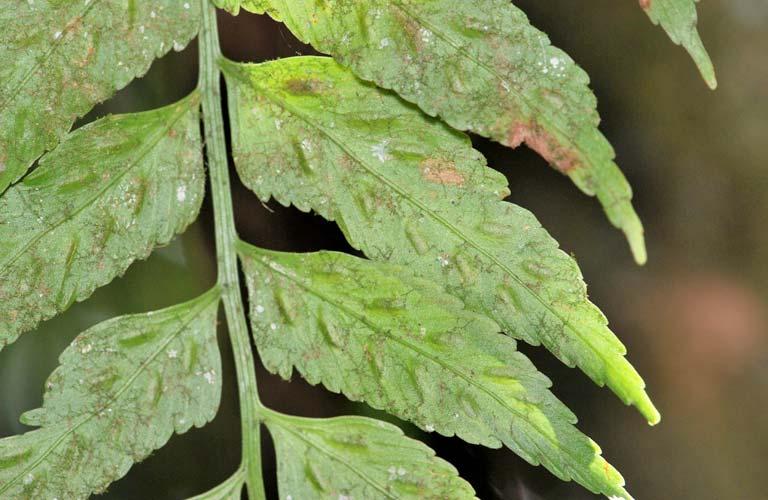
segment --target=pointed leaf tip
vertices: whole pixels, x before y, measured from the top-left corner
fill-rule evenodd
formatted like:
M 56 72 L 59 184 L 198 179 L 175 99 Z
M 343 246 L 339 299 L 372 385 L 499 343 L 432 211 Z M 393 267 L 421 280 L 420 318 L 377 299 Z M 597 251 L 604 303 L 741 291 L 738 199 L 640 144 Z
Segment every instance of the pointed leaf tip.
M 694 61 L 702 77 L 710 89 L 715 90 L 718 86 L 713 63 L 697 31 L 698 16 L 696 10 L 695 0 L 641 0 L 640 5 L 654 24 L 659 25 L 665 30 L 669 37 L 675 44 L 683 46 Z
M 634 259 L 637 264 L 643 266 L 647 261 L 647 252 L 643 225 L 636 213 L 634 213 L 630 216 L 626 217 L 626 222 L 622 227 L 622 229 L 628 242 Z

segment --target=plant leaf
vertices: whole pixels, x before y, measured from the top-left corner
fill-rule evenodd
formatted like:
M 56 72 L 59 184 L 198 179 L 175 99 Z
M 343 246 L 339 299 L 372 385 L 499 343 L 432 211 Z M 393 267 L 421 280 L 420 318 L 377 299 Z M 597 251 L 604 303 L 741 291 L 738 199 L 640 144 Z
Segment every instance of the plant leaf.
M 224 64 L 229 84 L 235 162 L 243 182 L 265 201 L 272 196 L 284 205 L 293 204 L 305 211 L 313 209 L 326 218 L 337 221 L 352 245 L 374 259 L 391 261 L 410 266 L 425 277 L 448 285 L 451 291 L 466 301 L 471 308 L 496 320 L 508 334 L 535 345 L 542 343 L 568 366 L 577 365 L 599 385 L 606 383 L 626 403 L 634 403 L 653 424 L 660 418 L 644 390 L 644 382 L 624 357 L 625 348 L 608 328 L 606 318 L 589 300 L 576 262 L 562 251 L 529 211 L 499 200 L 509 194 L 504 176 L 490 169 L 465 135 L 451 130 L 391 94 L 361 82 L 328 58 L 302 57 L 255 65 Z
M 101 323 L 80 334 L 61 356 L 60 365 L 48 379 L 43 407 L 24 414 L 22 422 L 42 428 L 0 440 L 0 497 L 9 499 L 24 498 L 87 498 L 90 494 L 103 491 L 110 483 L 125 475 L 131 466 L 165 444 L 174 432 L 183 434 L 193 426 L 201 427 L 215 416 L 220 400 L 220 359 L 216 336 L 216 321 L 219 292 L 214 289 L 195 300 L 160 311 L 120 317 Z
M 496 323 L 463 309 L 463 304 L 431 282 L 412 277 L 407 269 L 332 252 L 299 255 L 272 252 L 241 244 L 240 248 L 250 300 L 250 315 L 256 343 L 266 369 L 288 379 L 294 366 L 311 385 L 321 382 L 326 388 L 413 422 L 422 429 L 460 437 L 470 443 L 498 447 L 504 444 L 533 465 L 541 464 L 563 480 L 573 479 L 594 492 L 626 497 L 621 476 L 601 457 L 599 448 L 572 425 L 577 418 L 547 390 L 551 382 L 536 370 L 511 339 L 499 334 Z
M 195 219 L 204 196 L 204 180 L 197 106 L 199 98 L 196 93 L 175 104 L 149 112 L 106 117 L 73 132 L 52 152 L 43 157 L 38 168 L 0 197 L 0 348 L 15 340 L 19 334 L 32 328 L 41 320 L 49 318 L 66 309 L 75 301 L 84 300 L 96 289 L 123 273 L 134 260 L 147 257 L 154 246 L 166 243 Z
M 238 471 L 222 483 L 208 491 L 199 495 L 192 497 L 187 500 L 241 500 L 242 496 L 242 490 L 245 480 L 245 470 L 241 467 Z
M 173 49 L 180 50 L 196 35 L 199 24 L 199 1 L 155 0 L 144 2 L 129 0 L 104 0 L 72 1 L 48 0 L 15 0 L 0 11 L 0 119 L 0 193 L 24 174 L 35 159 L 62 139 L 76 119 L 89 111 L 93 105 L 106 99 L 133 79 L 144 74 L 154 59 Z
M 274 440 L 277 459 L 279 499 L 352 499 L 356 498 L 369 500 L 406 498 L 421 499 L 475 499 L 473 488 L 458 476 L 458 472 L 451 464 L 435 456 L 434 451 L 419 441 L 406 437 L 398 427 L 378 420 L 351 416 L 321 419 L 301 418 L 271 412 L 266 424 Z
M 614 161 L 615 152 L 600 131 L 595 97 L 588 86 L 588 76 L 567 54 L 551 45 L 546 35 L 531 26 L 525 14 L 507 0 L 341 0 L 319 3 L 314 0 L 252 0 L 242 2 L 243 9 L 267 14 L 285 23 L 299 39 L 336 58 L 362 78 L 394 91 L 432 116 L 439 116 L 454 128 L 471 131 L 514 148 L 524 142 L 570 178 L 585 194 L 598 196 L 612 224 L 624 231 L 637 261 L 644 264 L 646 256 L 642 225 L 631 204 L 631 188 Z
M 640 0 L 640 5 L 655 25 L 659 25 L 665 30 L 670 38 L 675 44 L 682 45 L 688 52 L 693 59 L 707 85 L 713 90 L 718 86 L 714 68 L 710 58 L 697 31 L 697 15 L 695 3 L 699 0 Z

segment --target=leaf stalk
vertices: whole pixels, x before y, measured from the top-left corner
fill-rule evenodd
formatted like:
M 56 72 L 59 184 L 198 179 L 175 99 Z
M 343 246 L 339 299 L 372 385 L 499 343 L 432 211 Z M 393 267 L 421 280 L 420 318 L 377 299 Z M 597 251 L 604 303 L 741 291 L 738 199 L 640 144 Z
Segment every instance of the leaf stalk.
M 213 204 L 218 270 L 218 280 L 235 361 L 241 415 L 242 437 L 242 459 L 246 472 L 246 482 L 251 499 L 265 500 L 261 463 L 260 426 L 261 403 L 259 399 L 253 356 L 240 288 L 236 247 L 238 239 L 234 221 L 221 99 L 220 71 L 217 63 L 221 56 L 216 19 L 216 10 L 209 0 L 201 0 L 202 20 L 199 41 L 199 87 L 201 95 L 203 125 Z

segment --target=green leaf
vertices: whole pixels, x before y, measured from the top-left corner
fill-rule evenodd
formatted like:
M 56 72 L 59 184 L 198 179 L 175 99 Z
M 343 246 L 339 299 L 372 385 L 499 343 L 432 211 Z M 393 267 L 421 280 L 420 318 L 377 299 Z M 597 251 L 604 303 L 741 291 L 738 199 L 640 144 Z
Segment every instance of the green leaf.
M 670 38 L 675 44 L 682 45 L 688 52 L 696 64 L 703 78 L 711 89 L 717 88 L 717 82 L 714 67 L 697 31 L 697 15 L 695 3 L 699 0 L 640 0 L 640 5 L 655 25 L 659 25 L 665 30 Z
M 506 333 L 535 345 L 542 343 L 569 366 L 577 365 L 599 385 L 606 383 L 624 402 L 635 404 L 651 423 L 657 422 L 660 416 L 644 391 L 644 382 L 624 357 L 626 349 L 608 328 L 606 318 L 589 300 L 576 262 L 562 251 L 532 215 L 520 207 L 499 200 L 509 194 L 505 177 L 489 168 L 465 135 L 451 130 L 391 94 L 361 82 L 330 59 L 303 57 L 256 65 L 225 64 L 229 84 L 235 162 L 243 182 L 265 201 L 272 196 L 284 205 L 293 204 L 305 211 L 313 209 L 328 219 L 337 221 L 352 245 L 374 259 L 406 264 L 430 279 L 447 284 L 452 293 L 463 298 L 471 308 L 496 320 Z
M 204 180 L 197 106 L 199 98 L 196 93 L 175 104 L 149 112 L 106 117 L 73 132 L 52 152 L 43 157 L 38 168 L 0 197 L 0 349 L 37 324 L 68 308 L 75 301 L 84 300 L 96 289 L 123 273 L 133 261 L 148 256 L 155 245 L 167 243 L 195 219 L 204 196 Z
M 631 204 L 631 188 L 614 161 L 615 152 L 600 131 L 595 97 L 588 86 L 588 76 L 567 54 L 551 45 L 547 36 L 530 25 L 526 15 L 507 0 L 338 0 L 331 2 L 311 0 L 252 0 L 242 2 L 243 8 L 258 13 L 268 12 L 273 18 L 284 22 L 299 39 L 336 58 L 362 78 L 394 91 L 432 116 L 439 116 L 454 128 L 471 131 L 514 148 L 524 142 L 570 178 L 585 193 L 599 198 L 612 224 L 624 231 L 637 261 L 644 264 L 646 256 L 642 225 Z
M 80 499 L 102 491 L 112 482 L 125 475 L 131 466 L 165 444 L 174 433 L 184 433 L 193 426 L 200 427 L 213 419 L 219 404 L 221 391 L 220 360 L 216 336 L 216 323 L 219 295 L 218 289 L 214 289 L 195 300 L 159 311 L 116 318 L 99 324 L 82 333 L 62 354 L 59 366 L 48 380 L 42 408 L 26 413 L 22 418 L 23 423 L 42 427 L 24 434 L 0 440 L 0 499 L 53 498 Z
M 241 467 L 238 471 L 225 481 L 208 491 L 190 498 L 189 500 L 241 500 L 242 496 L 242 490 L 245 480 L 245 470 Z
M 406 437 L 398 427 L 381 421 L 363 417 L 342 417 L 321 419 L 301 418 L 269 412 L 266 422 L 275 444 L 277 459 L 279 499 L 363 499 L 367 500 L 409 498 L 416 499 L 475 499 L 472 487 L 458 476 L 457 470 L 449 463 L 435 456 L 434 451 L 419 441 Z
M 86 0 L 72 1 L 50 0 L 13 0 L 0 13 L 0 160 L 0 193 L 24 174 L 32 163 L 45 151 L 53 148 L 66 134 L 76 119 L 89 111 L 93 105 L 108 98 L 136 77 L 145 74 L 154 59 L 174 49 L 179 51 L 196 35 L 199 25 L 199 1 L 165 0 L 140 1 L 130 0 Z
M 511 339 L 498 333 L 497 325 L 483 316 L 465 310 L 462 303 L 433 283 L 412 277 L 407 268 L 364 260 L 333 252 L 298 255 L 272 252 L 241 244 L 240 248 L 250 300 L 250 317 L 257 346 L 266 369 L 288 379 L 294 366 L 310 384 L 322 383 L 326 388 L 413 422 L 421 428 L 491 447 L 505 445 L 533 465 L 541 464 L 563 480 L 573 479 L 592 491 L 626 497 L 621 476 L 601 457 L 599 448 L 572 425 L 577 418 L 549 392 L 550 381 L 536 370 Z

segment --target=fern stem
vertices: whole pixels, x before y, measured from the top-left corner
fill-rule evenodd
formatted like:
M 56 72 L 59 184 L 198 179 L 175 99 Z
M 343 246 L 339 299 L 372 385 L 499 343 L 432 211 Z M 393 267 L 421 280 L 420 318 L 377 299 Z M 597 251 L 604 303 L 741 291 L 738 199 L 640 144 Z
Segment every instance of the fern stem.
M 240 288 L 236 247 L 238 239 L 234 222 L 221 100 L 220 73 L 217 60 L 221 57 L 216 20 L 216 10 L 209 0 L 201 0 L 202 22 L 199 40 L 199 56 L 200 60 L 199 87 L 201 92 L 204 130 L 213 203 L 218 269 L 218 282 L 222 292 L 222 299 L 235 361 L 241 413 L 243 460 L 246 471 L 246 479 L 250 498 L 260 500 L 265 498 L 261 467 L 260 422 L 259 414 L 261 406 L 258 395 L 253 356 Z

